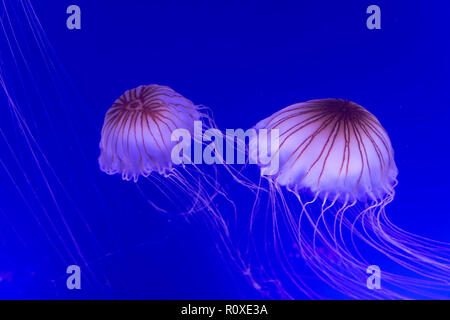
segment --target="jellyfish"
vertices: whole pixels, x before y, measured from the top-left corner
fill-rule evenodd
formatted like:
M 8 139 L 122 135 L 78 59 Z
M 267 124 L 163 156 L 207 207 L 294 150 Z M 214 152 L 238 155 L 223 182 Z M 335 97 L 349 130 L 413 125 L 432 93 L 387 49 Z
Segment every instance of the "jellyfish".
M 156 85 L 148 85 L 129 90 L 116 100 L 106 114 L 101 136 L 100 147 L 101 153 L 99 159 L 100 169 L 109 174 L 121 173 L 123 179 L 137 181 L 139 176 L 148 177 L 153 171 L 166 176 L 172 169 L 171 153 L 175 143 L 171 141 L 172 130 L 183 128 L 193 133 L 193 125 L 195 121 L 200 119 L 200 113 L 194 104 L 168 87 Z
M 208 108 L 195 105 L 189 100 L 167 86 L 153 85 L 143 85 L 127 91 L 115 101 L 106 114 L 101 134 L 99 164 L 101 170 L 110 175 L 119 175 L 125 181 L 134 183 L 138 191 L 153 208 L 164 214 L 170 215 L 170 219 L 180 216 L 190 221 L 200 219 L 209 230 L 217 243 L 216 247 L 230 266 L 243 274 L 245 268 L 239 254 L 232 240 L 224 211 L 228 210 L 234 213 L 235 208 L 233 202 L 219 183 L 216 167 L 202 168 L 191 158 L 191 152 L 183 153 L 179 162 L 179 153 L 192 145 L 196 146 L 205 144 L 204 137 L 208 131 L 217 132 L 214 120 Z M 179 149 L 179 136 L 193 140 L 184 141 L 183 148 Z M 155 203 L 160 197 L 170 201 L 171 205 Z M 150 184 L 158 193 L 150 192 L 147 184 L 138 183 L 142 180 Z M 200 121 L 202 125 L 198 134 L 196 126 Z
M 290 105 L 256 124 L 254 130 L 268 129 L 269 135 L 276 133 L 278 139 L 271 143 L 254 136 L 250 142 L 250 156 L 260 167 L 261 184 L 268 183 L 267 205 L 258 195 L 251 218 L 253 230 L 258 222 L 265 228 L 270 228 L 264 241 L 264 250 L 262 254 L 271 266 L 269 274 L 289 282 L 285 287 L 293 287 L 309 297 L 316 297 L 320 295 L 312 290 L 304 274 L 305 264 L 309 272 L 345 297 L 358 298 L 391 298 L 395 299 L 414 298 L 446 298 L 450 291 L 450 245 L 408 232 L 393 224 L 386 213 L 386 206 L 394 199 L 398 172 L 394 159 L 394 151 L 387 133 L 375 116 L 361 106 L 353 102 L 339 99 L 319 99 Z M 370 272 L 378 267 L 381 271 L 382 286 L 373 288 Z M 278 163 L 277 167 L 262 164 L 258 157 L 266 153 Z M 266 217 L 261 217 L 260 211 L 267 213 Z
M 115 101 L 106 114 L 101 134 L 99 164 L 101 170 L 110 175 L 119 174 L 124 181 L 134 181 L 140 192 L 143 192 L 138 183 L 140 177 L 152 182 L 159 191 L 181 209 L 186 209 L 185 213 L 191 213 L 205 209 L 212 210 L 212 199 L 218 194 L 224 194 L 216 178 L 202 170 L 191 160 L 191 153 L 183 154 L 183 161 L 174 161 L 173 155 L 177 153 L 177 139 L 174 139 L 174 134 L 177 130 L 181 130 L 194 140 L 193 143 L 203 143 L 201 134 L 194 133 L 195 122 L 205 123 L 208 128 L 214 126 L 214 122 L 205 107 L 195 105 L 190 101 L 167 86 L 153 85 L 143 85 L 127 91 Z M 149 199 L 148 200 L 155 208 L 162 211 L 167 211 Z M 191 141 L 186 141 L 190 151 Z

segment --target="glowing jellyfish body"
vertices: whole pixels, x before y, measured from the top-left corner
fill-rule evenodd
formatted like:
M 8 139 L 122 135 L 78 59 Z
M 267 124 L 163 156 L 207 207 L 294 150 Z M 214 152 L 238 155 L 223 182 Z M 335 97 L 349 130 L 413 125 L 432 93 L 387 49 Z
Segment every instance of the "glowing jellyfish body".
M 127 91 L 115 101 L 106 114 L 102 134 L 100 145 L 101 154 L 99 159 L 100 169 L 109 174 L 121 173 L 124 180 L 137 180 L 139 176 L 147 176 L 154 171 L 165 175 L 172 168 L 171 153 L 175 143 L 171 141 L 171 134 L 176 129 L 185 129 L 192 133 L 195 121 L 200 119 L 200 112 L 193 103 L 168 87 L 157 85 L 148 85 L 139 87 Z
M 179 128 L 188 133 L 194 142 L 202 144 L 202 137 L 198 138 L 194 132 L 195 122 L 201 121 L 205 129 L 217 130 L 207 108 L 196 105 L 168 87 L 154 84 L 141 86 L 127 91 L 115 101 L 106 114 L 101 135 L 99 164 L 102 171 L 110 175 L 120 174 L 123 180 L 134 181 L 139 191 L 153 208 L 166 214 L 171 214 L 173 218 L 179 217 L 188 218 L 193 215 L 204 222 L 203 228 L 210 229 L 212 237 L 217 241 L 216 246 L 224 256 L 224 260 L 242 273 L 243 263 L 229 236 L 229 229 L 222 214 L 213 201 L 220 196 L 226 201 L 221 203 L 221 209 L 227 204 L 234 208 L 233 204 L 219 184 L 216 170 L 200 170 L 195 163 L 189 161 L 187 165 L 172 160 L 172 154 L 177 142 L 172 141 L 172 133 Z M 169 200 L 170 204 L 155 204 L 161 198 Z M 152 191 L 148 191 L 147 181 L 151 183 Z M 143 181 L 138 181 L 139 177 L 144 177 Z
M 271 158 L 278 157 L 279 165 L 277 170 L 261 164 L 261 174 L 269 183 L 270 197 L 273 219 L 273 247 L 279 246 L 275 255 L 286 259 L 279 259 L 283 270 L 290 273 L 289 278 L 299 286 L 304 285 L 301 275 L 296 274 L 294 263 L 287 252 L 285 239 L 292 239 L 303 259 L 319 278 L 325 281 L 331 286 L 349 296 L 356 298 L 444 297 L 450 290 L 449 245 L 421 237 L 402 230 L 391 223 L 385 214 L 385 206 L 393 200 L 397 173 L 393 150 L 388 135 L 375 116 L 356 103 L 338 99 L 320 99 L 292 105 L 281 110 L 255 125 L 256 130 L 266 129 L 270 132 L 278 131 L 279 139 L 277 146 L 271 146 Z M 408 276 L 394 274 L 383 269 L 383 290 L 369 290 L 366 284 L 368 267 L 377 262 L 375 252 L 381 253 L 390 260 L 407 271 Z M 259 141 L 259 150 L 249 154 L 254 158 L 268 147 Z M 297 201 L 300 207 L 287 200 L 290 196 Z M 250 141 L 250 147 L 258 144 L 257 138 Z M 280 210 L 284 212 L 283 220 L 279 220 Z M 308 289 L 302 288 L 303 293 L 311 295 Z
M 363 199 L 368 197 L 374 199 L 380 199 L 393 190 L 393 186 L 397 173 L 397 169 L 394 162 L 393 153 L 389 138 L 377 119 L 365 109 L 353 102 L 336 99 L 324 99 L 301 103 L 285 108 L 257 124 L 255 129 L 278 129 L 280 136 L 278 153 L 280 160 L 280 169 L 275 178 L 278 184 L 295 188 L 306 188 L 317 194 L 335 196 L 341 199 L 349 198 Z

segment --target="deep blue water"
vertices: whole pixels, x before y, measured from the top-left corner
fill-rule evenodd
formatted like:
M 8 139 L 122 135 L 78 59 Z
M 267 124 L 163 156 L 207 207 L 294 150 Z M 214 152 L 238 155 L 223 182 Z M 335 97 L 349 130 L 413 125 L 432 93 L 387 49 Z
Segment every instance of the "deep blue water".
M 126 1 L 48 0 L 31 1 L 45 33 L 38 33 L 37 20 L 27 20 L 20 0 L 6 0 L 6 7 L 0 6 L 2 26 L 0 67 L 6 85 L 21 114 L 14 114 L 3 89 L 0 146 L 0 298 L 261 298 L 243 278 L 230 271 L 215 247 L 215 236 L 199 221 L 189 222 L 157 213 L 137 191 L 133 184 L 122 181 L 119 176 L 109 176 L 98 170 L 99 140 L 105 112 L 124 91 L 142 84 L 156 83 L 169 86 L 194 102 L 212 108 L 218 128 L 248 128 L 286 105 L 315 98 L 339 97 L 357 102 L 376 115 L 388 132 L 392 142 L 399 171 L 396 199 L 386 208 L 392 221 L 409 231 L 439 240 L 450 241 L 450 221 L 447 197 L 450 184 L 448 129 L 450 117 L 450 46 L 447 14 L 449 7 L 442 1 L 376 1 L 382 12 L 382 30 L 366 29 L 366 9 L 373 1 L 323 1 L 267 2 L 217 1 L 191 2 L 130 0 Z M 83 263 L 80 252 L 91 267 L 80 291 L 66 289 L 66 266 Z M 82 30 L 68 30 L 66 8 L 73 3 L 81 7 Z M 248 205 L 248 194 L 236 192 L 233 199 L 241 209 Z M 26 120 L 27 130 L 17 118 Z M 221 181 L 233 189 L 232 181 Z

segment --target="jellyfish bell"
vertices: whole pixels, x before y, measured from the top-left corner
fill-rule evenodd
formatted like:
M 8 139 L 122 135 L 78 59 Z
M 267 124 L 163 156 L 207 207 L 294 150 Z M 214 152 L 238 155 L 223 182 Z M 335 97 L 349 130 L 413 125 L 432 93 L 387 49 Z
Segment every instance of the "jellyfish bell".
M 374 115 L 356 103 L 339 99 L 319 99 L 291 105 L 260 121 L 254 128 L 258 131 L 266 130 L 268 139 L 264 140 L 256 135 L 249 142 L 249 157 L 259 165 L 262 182 L 268 181 L 268 206 L 260 206 L 261 196 L 257 197 L 254 208 L 267 208 L 273 219 L 263 218 L 260 225 L 271 237 L 263 240 L 265 252 L 272 249 L 277 259 L 266 262 L 271 271 L 267 273 L 277 277 L 280 273 L 275 270 L 275 266 L 283 273 L 280 277 L 293 283 L 304 294 L 310 296 L 314 294 L 313 290 L 305 284 L 302 274 L 290 257 L 288 242 L 294 241 L 295 248 L 315 275 L 337 291 L 354 298 L 442 298 L 450 294 L 450 244 L 428 239 L 403 230 L 391 222 L 386 213 L 386 206 L 394 199 L 398 172 L 394 159 L 394 153 L 388 134 Z M 394 271 L 383 269 L 383 286 L 381 290 L 366 290 L 367 270 L 374 260 L 393 265 Z M 272 159 L 276 157 L 279 165 L 277 170 L 259 161 L 261 155 L 269 154 Z M 258 213 L 251 212 L 252 228 L 256 230 Z M 275 132 L 279 140 L 274 144 L 270 132 Z
M 153 84 L 151 85 L 143 85 L 127 91 L 115 101 L 106 114 L 101 137 L 99 163 L 101 170 L 109 174 L 121 174 L 123 179 L 137 181 L 139 176 L 147 176 L 154 171 L 166 175 L 172 168 L 171 153 L 175 143 L 171 139 L 171 133 L 176 129 L 183 129 L 193 132 L 194 122 L 202 117 L 198 108 L 190 101 L 168 87 Z
M 398 172 L 394 160 L 394 153 L 388 135 L 375 116 L 359 105 L 353 102 L 339 99 L 319 99 L 291 105 L 275 113 L 257 124 L 254 129 L 266 129 L 270 131 L 278 128 L 279 134 L 279 145 L 272 152 L 272 157 L 279 156 L 279 170 L 275 172 L 268 172 L 263 166 L 261 174 L 273 180 L 279 185 L 298 190 L 306 189 L 322 197 L 334 197 L 338 200 L 349 199 L 363 200 L 367 198 L 380 199 L 385 195 L 392 192 Z

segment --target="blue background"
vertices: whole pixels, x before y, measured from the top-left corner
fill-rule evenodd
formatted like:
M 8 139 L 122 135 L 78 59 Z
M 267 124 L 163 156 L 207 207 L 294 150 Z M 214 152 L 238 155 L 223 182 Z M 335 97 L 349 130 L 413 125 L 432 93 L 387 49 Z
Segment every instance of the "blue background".
M 41 32 L 30 12 L 30 22 L 23 13 L 29 1 L 7 0 L 0 10 L 2 25 L 1 56 L 2 75 L 11 96 L 20 110 L 19 118 L 2 92 L 0 191 L 0 298 L 261 298 L 244 279 L 230 270 L 216 249 L 214 236 L 199 220 L 189 222 L 156 212 L 137 191 L 133 184 L 123 182 L 119 176 L 108 176 L 98 170 L 99 140 L 105 112 L 124 91 L 142 84 L 156 83 L 169 86 L 194 102 L 211 107 L 219 128 L 248 128 L 277 110 L 293 103 L 315 98 L 340 97 L 358 102 L 377 116 L 390 135 L 399 171 L 397 195 L 387 210 L 393 222 L 409 231 L 439 240 L 450 241 L 450 221 L 447 201 L 450 177 L 448 162 L 448 126 L 450 118 L 450 53 L 448 7 L 441 1 L 346 1 L 244 2 L 220 1 L 188 2 L 131 0 L 127 1 L 45 0 L 31 1 L 45 33 Z M 80 291 L 67 291 L 65 268 L 70 264 L 84 264 L 80 252 L 90 266 Z M 66 9 L 71 3 L 82 7 L 82 30 L 66 29 Z M 380 5 L 382 15 L 382 30 L 366 29 L 366 8 L 372 4 Z M 246 206 L 248 195 L 237 193 L 234 199 L 238 206 Z M 18 118 L 27 122 L 29 133 L 23 135 Z

